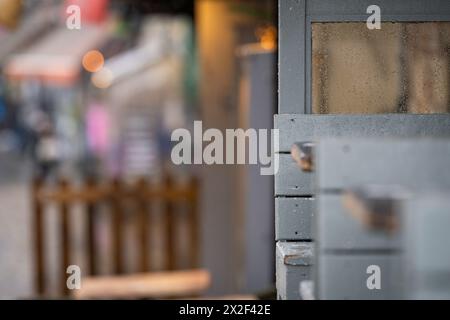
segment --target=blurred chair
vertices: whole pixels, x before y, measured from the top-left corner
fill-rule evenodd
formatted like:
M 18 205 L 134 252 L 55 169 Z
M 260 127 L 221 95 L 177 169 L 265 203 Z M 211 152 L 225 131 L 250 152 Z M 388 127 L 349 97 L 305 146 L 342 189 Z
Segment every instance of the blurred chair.
M 72 229 L 69 225 L 70 212 L 75 204 L 82 204 L 86 215 L 85 231 L 87 246 L 83 253 L 87 259 L 87 267 L 84 271 L 80 289 L 72 291 L 73 297 L 82 299 L 93 298 L 178 298 L 199 295 L 209 287 L 210 275 L 206 270 L 197 269 L 199 253 L 198 227 L 199 223 L 197 206 L 198 188 L 198 181 L 194 178 L 184 185 L 175 185 L 170 177 L 166 175 L 158 186 L 153 186 L 143 178 L 132 185 L 128 185 L 118 179 L 111 182 L 99 184 L 93 179 L 89 179 L 80 187 L 71 186 L 67 180 L 61 179 L 55 186 L 46 186 L 40 178 L 34 181 L 32 194 L 35 262 L 35 283 L 38 296 L 44 298 L 49 296 L 49 290 L 46 257 L 44 238 L 48 233 L 44 229 L 44 216 L 49 205 L 56 205 L 59 217 L 58 228 L 61 243 L 58 268 L 59 280 L 59 294 L 63 297 L 69 297 L 70 293 L 66 283 L 69 275 L 65 272 L 69 265 L 74 264 L 74 252 L 70 242 Z M 112 216 L 110 228 L 112 243 L 112 252 L 113 274 L 107 276 L 98 274 L 99 266 L 99 247 L 96 235 L 96 216 L 101 205 L 106 205 L 107 213 Z M 160 233 L 164 237 L 165 249 L 164 262 L 166 271 L 151 272 L 150 259 L 151 244 L 149 227 L 153 215 L 151 203 L 156 201 L 163 204 L 164 232 Z M 138 221 L 133 226 L 138 239 L 137 265 L 140 273 L 125 274 L 124 243 L 125 225 L 124 202 L 133 204 L 137 211 L 135 217 Z M 188 231 L 186 237 L 189 261 L 189 270 L 177 270 L 178 265 L 176 245 L 180 235 L 178 231 L 176 215 L 182 206 L 187 210 Z

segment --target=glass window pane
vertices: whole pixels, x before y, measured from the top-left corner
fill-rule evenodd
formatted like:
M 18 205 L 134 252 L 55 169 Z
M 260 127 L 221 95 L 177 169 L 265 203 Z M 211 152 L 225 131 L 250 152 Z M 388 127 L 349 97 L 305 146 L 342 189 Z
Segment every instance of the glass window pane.
M 312 28 L 312 112 L 321 114 L 354 113 L 447 113 L 450 109 L 449 89 L 450 85 L 450 22 L 398 23 L 383 22 L 380 30 L 369 30 L 364 22 L 346 22 L 344 23 L 313 23 Z

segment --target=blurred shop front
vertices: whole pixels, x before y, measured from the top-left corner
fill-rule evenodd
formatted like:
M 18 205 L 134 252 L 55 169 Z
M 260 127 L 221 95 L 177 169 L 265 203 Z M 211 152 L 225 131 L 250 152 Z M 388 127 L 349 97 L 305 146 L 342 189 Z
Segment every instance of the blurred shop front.
M 89 275 L 133 274 L 139 271 L 159 271 L 185 269 L 189 261 L 199 259 L 197 266 L 206 270 L 212 281 L 199 281 L 198 285 L 209 295 L 247 294 L 253 297 L 273 291 L 274 283 L 272 231 L 273 217 L 272 177 L 254 176 L 258 169 L 251 166 L 175 166 L 170 159 L 172 147 L 171 132 L 178 128 L 193 130 L 194 120 L 202 120 L 205 128 L 271 128 L 275 104 L 276 29 L 274 1 L 204 0 L 141 1 L 129 0 L 0 0 L 0 203 L 0 298 L 48 296 L 59 297 L 59 280 L 49 279 L 70 262 L 79 265 Z M 198 221 L 181 205 L 167 203 L 178 196 L 191 198 L 199 180 Z M 140 203 L 135 201 L 148 188 L 146 195 L 166 197 L 152 201 L 146 211 L 153 218 L 142 225 Z M 199 235 L 190 239 L 198 242 L 198 249 L 181 239 L 189 230 L 198 230 Z M 120 201 L 120 220 L 116 221 L 107 205 Z M 135 262 L 142 246 L 147 253 L 141 264 Z M 178 252 L 179 264 L 174 267 L 170 258 L 172 252 Z M 95 265 L 84 253 L 99 252 Z M 117 224 L 123 229 L 119 240 Z M 170 225 L 178 218 L 179 226 Z M 177 184 L 182 188 L 170 192 Z M 118 256 L 119 246 L 124 253 Z

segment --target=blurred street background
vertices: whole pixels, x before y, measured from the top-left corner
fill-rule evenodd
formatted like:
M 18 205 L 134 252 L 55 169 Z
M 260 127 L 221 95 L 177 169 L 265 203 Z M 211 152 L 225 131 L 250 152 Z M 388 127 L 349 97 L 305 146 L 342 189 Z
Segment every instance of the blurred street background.
M 234 166 L 173 166 L 170 160 L 171 143 L 170 134 L 176 128 L 192 129 L 193 120 L 203 120 L 203 126 L 221 129 L 251 126 L 248 116 L 251 104 L 260 106 L 255 116 L 261 127 L 271 128 L 276 102 L 275 94 L 276 8 L 274 1 L 154 0 L 143 1 L 125 0 L 0 0 L 0 298 L 30 298 L 36 296 L 33 210 L 31 193 L 33 180 L 38 178 L 46 184 L 54 185 L 61 176 L 75 186 L 90 176 L 101 182 L 119 178 L 128 184 L 141 179 L 157 180 L 164 172 L 181 181 L 192 175 L 200 180 L 200 265 L 211 273 L 212 279 L 208 294 L 255 294 L 272 290 L 274 286 L 272 177 L 256 177 L 247 169 Z M 264 187 L 268 203 L 262 202 L 259 208 L 249 205 L 247 199 L 239 199 L 238 189 L 255 183 Z M 51 213 L 46 220 L 45 244 L 58 250 L 61 242 L 55 233 L 58 217 Z M 76 216 L 70 225 L 70 230 L 78 230 L 74 236 L 75 254 L 82 251 L 84 246 L 82 221 Z M 252 101 L 252 81 L 265 95 L 258 95 L 263 102 Z M 107 236 L 100 232 L 97 240 L 102 248 Z M 56 263 L 58 253 L 50 253 L 45 258 Z M 102 231 L 103 220 L 99 218 L 98 228 Z M 128 272 L 133 272 L 133 266 L 126 263 Z M 262 221 L 258 228 L 254 227 L 253 221 Z M 133 244 L 127 244 L 128 251 L 133 249 Z M 79 7 L 81 20 L 76 20 Z M 60 271 L 51 269 L 51 275 Z

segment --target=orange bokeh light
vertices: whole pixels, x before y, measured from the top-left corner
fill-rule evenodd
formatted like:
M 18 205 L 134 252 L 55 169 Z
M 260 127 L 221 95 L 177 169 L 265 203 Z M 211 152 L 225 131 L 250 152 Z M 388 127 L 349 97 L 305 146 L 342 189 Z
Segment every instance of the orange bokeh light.
M 92 51 L 87 52 L 84 56 L 82 60 L 82 64 L 85 70 L 92 73 L 96 72 L 102 69 L 104 64 L 104 58 L 102 53 L 96 50 L 92 50 Z

